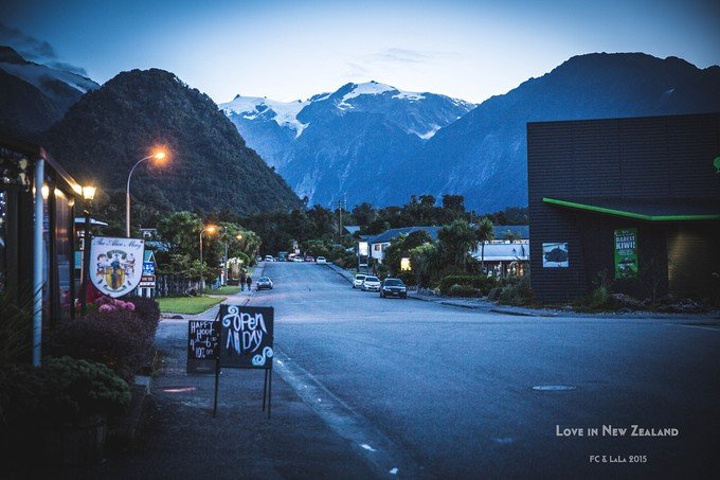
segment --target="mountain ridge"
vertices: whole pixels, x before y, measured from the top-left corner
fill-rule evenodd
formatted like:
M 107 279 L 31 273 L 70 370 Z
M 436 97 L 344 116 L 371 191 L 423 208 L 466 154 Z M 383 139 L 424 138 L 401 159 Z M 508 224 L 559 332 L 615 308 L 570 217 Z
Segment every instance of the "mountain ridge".
M 274 173 L 254 151 L 248 148 L 236 129 L 207 95 L 189 87 L 172 73 L 157 69 L 124 71 L 107 82 L 98 90 L 87 94 L 71 107 L 67 114 L 44 135 L 44 143 L 52 154 L 62 161 L 66 168 L 81 181 L 93 182 L 105 190 L 124 191 L 128 173 L 135 162 L 148 155 L 152 146 L 166 146 L 169 151 L 169 164 L 160 171 L 149 166 L 133 178 L 133 205 L 152 204 L 172 210 L 190 210 L 208 213 L 227 209 L 240 214 L 301 208 L 302 204 L 280 176 Z
M 328 206 L 345 197 L 350 205 L 368 202 L 378 206 L 403 204 L 412 195 L 432 194 L 438 199 L 444 194 L 464 194 L 468 208 L 489 212 L 527 204 L 526 123 L 532 122 L 720 112 L 720 66 L 701 69 L 678 57 L 659 58 L 643 53 L 590 53 L 572 57 L 543 75 L 527 80 L 505 94 L 493 96 L 456 118 L 444 117 L 446 123 L 424 139 L 418 130 L 410 128 L 402 110 L 386 111 L 388 104 L 377 99 L 389 100 L 391 86 L 369 81 L 381 91 L 375 95 L 357 95 L 345 100 L 359 85 L 350 83 L 329 94 L 319 94 L 296 115 L 305 126 L 301 135 L 292 138 L 277 131 L 267 133 L 251 120 L 233 122 L 251 147 L 256 148 L 270 164 L 274 165 L 298 194 L 307 196 L 310 203 Z M 380 124 L 370 113 L 382 115 L 404 133 L 412 132 L 416 141 L 391 128 L 375 139 L 380 145 L 370 146 L 365 126 Z M 322 173 L 332 166 L 344 174 Z M 317 126 L 322 135 L 313 135 L 313 125 Z M 349 117 L 353 114 L 364 115 L 364 119 Z M 352 108 L 336 108 L 348 102 Z M 353 133 L 350 123 L 358 130 Z

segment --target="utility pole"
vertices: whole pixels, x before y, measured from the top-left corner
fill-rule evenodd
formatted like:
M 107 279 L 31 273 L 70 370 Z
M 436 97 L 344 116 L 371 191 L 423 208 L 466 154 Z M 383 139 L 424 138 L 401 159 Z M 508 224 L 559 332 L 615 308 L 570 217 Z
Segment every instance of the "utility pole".
M 339 207 L 338 214 L 339 212 L 339 226 L 338 239 L 338 243 L 341 243 L 343 225 L 342 220 L 342 213 L 343 203 L 342 199 L 339 199 L 338 203 Z

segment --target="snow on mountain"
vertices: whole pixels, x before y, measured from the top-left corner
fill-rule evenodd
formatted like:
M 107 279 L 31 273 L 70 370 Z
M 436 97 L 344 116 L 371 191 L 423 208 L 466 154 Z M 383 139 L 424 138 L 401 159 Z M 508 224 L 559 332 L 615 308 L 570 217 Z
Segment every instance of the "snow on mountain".
M 298 195 L 308 197 L 309 202 L 324 205 L 332 203 L 341 192 L 361 192 L 404 159 L 411 158 L 420 146 L 444 128 L 474 108 L 473 104 L 441 95 L 426 92 L 420 93 L 404 91 L 382 83 L 372 81 L 364 83 L 347 83 L 334 92 L 315 95 L 308 100 L 286 103 L 274 101 L 266 98 L 237 96 L 232 102 L 220 105 L 221 110 L 233 122 L 248 146 L 257 151 L 268 164 L 276 168 Z
M 8 73 L 24 80 L 42 91 L 46 88 L 47 82 L 55 80 L 63 83 L 83 94 L 91 90 L 95 90 L 99 88 L 98 84 L 87 78 L 71 72 L 56 70 L 46 66 L 32 63 L 22 64 L 0 63 L 0 68 Z
M 226 116 L 239 115 L 248 120 L 262 119 L 267 120 L 272 119 L 281 127 L 286 127 L 296 131 L 295 136 L 298 137 L 307 126 L 297 119 L 298 114 L 310 101 L 304 101 L 299 100 L 286 103 L 258 97 L 245 97 L 237 95 L 233 101 L 219 105 Z

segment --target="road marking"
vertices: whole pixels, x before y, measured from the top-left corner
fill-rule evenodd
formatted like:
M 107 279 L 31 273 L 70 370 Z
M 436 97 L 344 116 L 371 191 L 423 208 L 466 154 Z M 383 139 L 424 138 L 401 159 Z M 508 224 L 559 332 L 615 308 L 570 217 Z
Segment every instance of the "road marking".
M 682 324 L 669 323 L 665 323 L 665 325 L 670 326 L 676 326 L 690 328 L 699 329 L 717 332 L 720 332 L 720 328 L 715 328 L 703 326 L 694 325 Z
M 298 365 L 276 348 L 274 357 L 282 361 L 275 370 L 293 389 L 300 398 L 313 409 L 318 416 L 336 433 L 341 437 L 360 447 L 357 451 L 376 473 L 378 478 L 386 477 L 389 473 L 395 476 L 401 467 L 408 478 L 426 479 L 434 478 L 399 447 L 390 440 L 367 419 L 331 392 L 311 374 Z

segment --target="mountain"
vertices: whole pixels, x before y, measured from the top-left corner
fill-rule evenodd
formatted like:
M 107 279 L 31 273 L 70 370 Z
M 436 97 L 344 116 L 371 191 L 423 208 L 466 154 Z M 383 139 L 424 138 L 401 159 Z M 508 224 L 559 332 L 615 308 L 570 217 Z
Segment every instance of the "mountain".
M 69 108 L 87 92 L 98 89 L 99 85 L 86 77 L 73 73 L 52 68 L 27 61 L 10 47 L 0 46 L 0 126 L 14 134 L 24 136 L 31 136 L 46 129 L 61 118 Z
M 406 92 L 374 81 L 362 84 L 349 83 L 332 93 L 316 95 L 305 101 L 283 103 L 263 98 L 238 96 L 231 102 L 219 106 L 233 122 L 248 144 L 282 175 L 300 196 L 307 196 L 310 203 L 328 206 L 343 198 L 350 205 L 364 201 L 382 204 L 382 179 L 404 159 L 410 158 L 438 131 L 475 107 L 469 103 L 438 94 Z
M 302 208 L 302 203 L 283 180 L 252 150 L 248 148 L 236 129 L 208 96 L 190 88 L 171 73 L 155 69 L 145 71 L 135 70 L 119 74 L 96 91 L 89 92 L 73 105 L 62 120 L 54 125 L 44 136 L 43 144 L 80 182 L 92 182 L 105 191 L 124 191 L 130 170 L 137 161 L 150 154 L 153 147 L 163 145 L 169 150 L 169 160 L 166 166 L 157 168 L 147 163 L 139 167 L 132 180 L 133 205 L 140 207 L 143 203 L 175 210 L 216 212 L 227 209 L 240 214 Z
M 506 94 L 492 97 L 476 107 L 441 95 L 406 93 L 379 83 L 348 84 L 331 94 L 318 95 L 304 102 L 282 104 L 259 98 L 238 97 L 231 103 L 220 105 L 249 144 L 282 174 L 299 195 L 307 195 L 311 202 L 326 206 L 345 196 L 348 207 L 366 201 L 377 206 L 405 204 L 412 194 L 432 194 L 438 198 L 445 194 L 465 195 L 466 206 L 481 212 L 497 211 L 509 206 L 527 206 L 526 122 L 720 112 L 720 67 L 715 66 L 702 70 L 683 60 L 673 57 L 662 59 L 640 53 L 605 54 L 599 53 L 573 57 L 542 77 L 530 79 Z
M 454 193 L 464 195 L 468 206 L 482 212 L 495 211 L 514 205 L 527 205 L 526 122 L 629 117 L 716 112 L 720 110 L 720 67 L 715 66 L 702 70 L 683 60 L 673 57 L 662 59 L 643 54 L 589 54 L 574 57 L 540 78 L 530 79 L 506 94 L 490 98 L 458 121 L 441 130 L 426 144 L 418 157 L 408 160 L 393 173 L 392 179 L 412 171 L 413 184 L 397 182 L 386 185 L 387 198 L 400 203 L 419 188 L 430 194 Z

